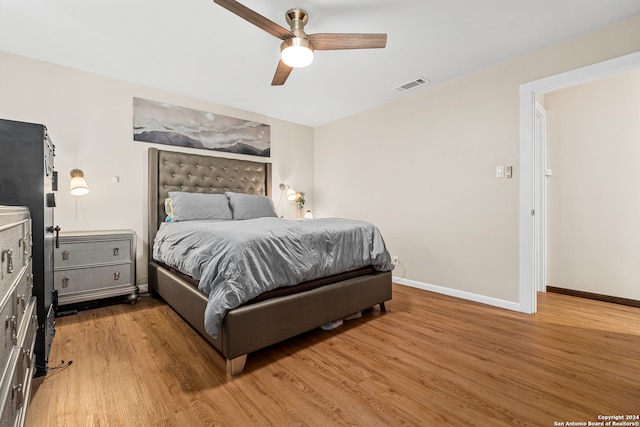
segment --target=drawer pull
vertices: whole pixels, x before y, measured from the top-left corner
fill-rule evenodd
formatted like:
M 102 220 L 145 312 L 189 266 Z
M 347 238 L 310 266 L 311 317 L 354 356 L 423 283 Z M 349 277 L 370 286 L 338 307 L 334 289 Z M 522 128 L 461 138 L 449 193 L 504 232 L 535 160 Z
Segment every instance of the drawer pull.
M 69 260 L 69 254 L 70 254 L 68 250 L 65 249 L 62 253 L 62 260 Z
M 23 266 L 27 264 L 28 261 L 29 251 L 27 244 L 27 238 L 26 236 L 23 238 L 19 239 L 19 247 L 22 246 L 23 248 Z
M 13 257 L 12 250 L 10 249 L 6 249 L 2 251 L 2 255 L 1 260 L 4 263 L 6 258 L 7 266 L 7 273 L 9 274 L 13 273 L 14 269 L 13 264 Z
M 18 309 L 21 305 L 22 309 L 23 314 L 26 310 L 26 299 L 27 301 L 26 295 L 18 295 L 17 298 L 17 303 Z
M 114 247 L 113 250 L 113 256 L 118 256 L 119 254 L 119 247 Z
M 16 316 L 12 315 L 12 316 L 7 315 L 6 318 L 6 325 L 8 325 L 11 330 L 11 334 L 12 344 L 15 345 L 17 344 L 17 320 Z
M 19 239 L 19 246 L 22 246 L 23 248 L 23 255 L 28 255 L 30 254 L 29 247 L 30 246 L 29 243 L 28 235 L 27 235 L 23 238 Z
M 114 280 L 116 281 L 120 279 L 120 271 L 115 271 L 114 274 Z
M 14 395 L 17 395 L 17 405 L 16 409 L 19 409 L 23 407 L 24 401 L 23 385 L 21 384 L 16 385 L 18 386 L 12 386 L 12 398 L 14 398 Z
M 70 277 L 66 276 L 62 279 L 62 287 L 65 288 L 69 286 Z
M 31 365 L 32 357 L 30 350 L 28 349 L 23 348 L 22 350 L 23 352 L 23 356 L 26 362 L 27 366 L 29 366 Z

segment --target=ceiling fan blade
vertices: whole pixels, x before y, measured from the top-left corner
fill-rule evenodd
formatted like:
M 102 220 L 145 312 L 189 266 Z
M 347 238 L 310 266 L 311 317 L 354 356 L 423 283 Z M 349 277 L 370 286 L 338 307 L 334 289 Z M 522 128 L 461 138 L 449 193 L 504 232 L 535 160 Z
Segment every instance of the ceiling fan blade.
M 290 31 L 236 1 L 232 0 L 214 0 L 215 3 L 253 24 L 276 37 L 284 40 L 293 37 L 293 33 Z
M 273 79 L 271 85 L 276 86 L 283 85 L 286 81 L 293 68 L 287 65 L 281 60 L 278 65 Z
M 314 49 L 319 50 L 361 49 L 378 48 L 382 48 L 386 47 L 387 35 L 383 33 L 377 34 L 342 33 L 318 33 L 316 34 L 311 34 L 307 36 L 308 40 L 313 44 Z

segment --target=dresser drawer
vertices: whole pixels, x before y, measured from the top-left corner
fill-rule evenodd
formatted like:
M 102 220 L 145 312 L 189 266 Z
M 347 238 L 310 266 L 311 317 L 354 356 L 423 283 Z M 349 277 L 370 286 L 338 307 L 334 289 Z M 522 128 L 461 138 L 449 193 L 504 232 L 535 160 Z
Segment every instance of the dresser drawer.
M 25 310 L 23 320 L 19 327 L 17 339 L 17 345 L 23 348 L 27 355 L 32 355 L 38 326 L 38 321 L 36 309 L 36 297 L 31 297 Z
M 0 295 L 4 295 L 12 285 L 26 262 L 25 253 L 25 248 L 29 245 L 25 241 L 25 229 L 24 225 L 27 221 L 25 220 L 10 226 L 0 227 Z M 27 249 L 28 254 L 31 249 Z M 26 236 L 27 240 L 30 237 Z
M 16 415 L 16 426 L 23 426 L 26 424 L 27 410 L 32 392 L 32 381 L 36 371 L 36 357 L 33 356 L 33 349 L 30 353 L 23 349 L 21 357 L 19 360 L 18 378 L 22 378 L 20 385 L 22 390 L 22 401 Z
M 21 408 L 24 406 L 25 400 L 24 390 L 20 380 L 18 365 L 21 361 L 22 352 L 19 347 L 13 347 L 10 356 L 5 359 L 8 362 L 4 374 L 1 378 L 0 383 L 0 426 L 15 426 L 21 413 Z
M 22 325 L 29 304 L 32 299 L 33 276 L 32 273 L 32 264 L 29 262 L 26 267 L 22 271 L 18 281 L 17 286 L 14 293 L 13 300 L 15 307 L 14 313 L 16 317 L 18 326 Z
M 0 320 L 2 324 L 3 333 L 1 338 L 2 344 L 0 347 L 0 360 L 5 360 L 11 350 L 11 346 L 16 345 L 22 345 L 21 336 L 24 336 L 26 330 L 33 321 L 32 317 L 35 309 L 35 297 L 31 296 L 31 292 L 25 295 L 25 289 L 30 289 L 31 277 L 30 272 L 31 268 L 30 263 L 28 267 L 21 270 L 21 275 L 18 280 L 5 296 L 0 301 Z
M 34 355 L 34 350 L 36 338 L 36 334 L 38 327 L 36 311 L 36 301 L 34 296 L 27 309 L 23 329 L 18 335 L 19 347 L 21 352 L 18 361 L 17 370 L 18 378 L 23 386 L 23 409 L 19 415 L 19 419 L 24 423 L 25 409 L 31 394 L 31 381 L 35 373 L 35 365 L 36 359 Z
M 22 229 L 21 233 L 20 233 L 22 237 L 19 242 L 20 250 L 20 256 L 23 266 L 27 264 L 31 260 L 32 256 L 32 241 L 33 237 L 31 229 L 32 229 L 32 221 L 30 218 L 22 224 Z
M 81 241 L 65 242 L 65 237 L 60 237 L 60 248 L 55 249 L 55 269 L 62 269 L 72 267 L 111 263 L 120 263 L 125 262 L 131 259 L 131 239 L 113 240 L 103 240 Z
M 132 267 L 131 264 L 121 264 L 117 265 L 113 265 L 64 270 L 54 272 L 54 284 L 59 296 L 74 292 L 99 289 L 105 287 L 132 284 L 131 271 Z
M 15 306 L 14 301 L 15 291 L 13 290 L 4 296 L 4 298 L 0 298 L 0 326 L 2 330 L 2 333 L 0 337 L 0 361 L 5 362 L 8 358 L 12 348 L 17 342 L 18 325 L 17 318 L 15 314 Z M 0 364 L 0 377 L 4 367 Z

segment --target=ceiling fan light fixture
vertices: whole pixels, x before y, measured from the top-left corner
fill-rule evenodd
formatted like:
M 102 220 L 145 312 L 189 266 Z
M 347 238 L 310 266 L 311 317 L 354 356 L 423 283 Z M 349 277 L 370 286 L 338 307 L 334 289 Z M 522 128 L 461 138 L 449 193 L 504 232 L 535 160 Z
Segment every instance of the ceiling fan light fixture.
M 285 15 L 286 20 L 290 27 L 290 31 L 235 0 L 214 0 L 214 2 L 241 18 L 283 41 L 281 45 L 281 58 L 277 65 L 275 73 L 271 83 L 272 86 L 279 86 L 283 85 L 294 68 L 300 68 L 308 66 L 313 62 L 314 50 L 374 49 L 386 47 L 387 39 L 387 34 L 381 33 L 319 33 L 307 35 L 304 29 L 309 20 L 309 16 L 305 10 L 298 8 L 289 9 Z
M 310 65 L 313 61 L 314 55 L 312 47 L 308 40 L 300 37 L 294 37 L 284 41 L 281 45 L 281 60 L 287 65 L 293 68 L 302 68 Z

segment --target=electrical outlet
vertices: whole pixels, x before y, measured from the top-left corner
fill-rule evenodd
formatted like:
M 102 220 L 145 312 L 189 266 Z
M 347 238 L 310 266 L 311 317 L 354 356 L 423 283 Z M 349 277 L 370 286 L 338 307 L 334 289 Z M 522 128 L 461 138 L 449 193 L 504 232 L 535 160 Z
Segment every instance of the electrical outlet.
M 392 265 L 397 266 L 399 263 L 399 257 L 397 256 L 393 256 L 392 261 Z

